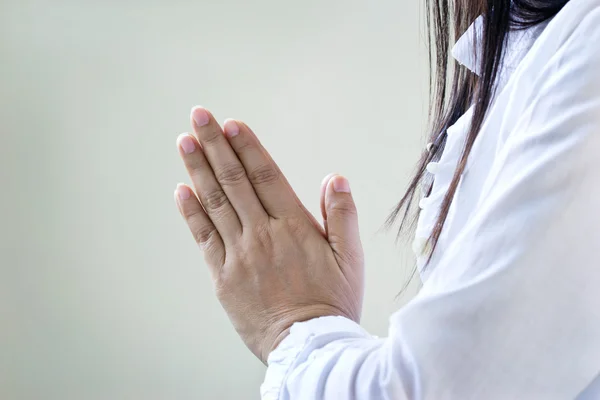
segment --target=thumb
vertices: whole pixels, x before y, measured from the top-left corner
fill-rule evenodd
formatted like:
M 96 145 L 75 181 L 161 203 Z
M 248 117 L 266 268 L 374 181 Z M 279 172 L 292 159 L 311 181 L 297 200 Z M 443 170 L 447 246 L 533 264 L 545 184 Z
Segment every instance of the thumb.
M 325 199 L 326 197 L 327 188 L 331 179 L 338 174 L 330 173 L 323 179 L 321 183 L 320 198 L 320 207 L 323 220 L 323 224 L 325 232 L 325 236 L 327 237 L 327 212 Z
M 325 204 L 328 240 L 335 254 L 338 263 L 344 272 L 349 268 L 351 269 L 362 268 L 363 264 L 363 252 L 359 234 L 357 210 L 351 194 L 348 180 L 341 176 L 337 175 L 332 177 L 326 185 Z

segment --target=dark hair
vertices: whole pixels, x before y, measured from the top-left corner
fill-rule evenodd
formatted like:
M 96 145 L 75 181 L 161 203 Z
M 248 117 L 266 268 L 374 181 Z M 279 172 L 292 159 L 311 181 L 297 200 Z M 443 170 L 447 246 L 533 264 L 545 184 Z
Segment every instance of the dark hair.
M 418 216 L 418 212 L 412 212 L 417 193 L 422 192 L 426 197 L 431 193 L 432 182 L 427 181 L 425 171 L 428 163 L 439 159 L 445 145 L 447 134 L 445 129 L 455 123 L 470 106 L 474 104 L 474 113 L 470 130 L 467 134 L 464 148 L 449 188 L 441 204 L 439 215 L 429 239 L 431 254 L 435 249 L 443 227 L 461 176 L 464 171 L 471 149 L 480 130 L 494 94 L 495 82 L 504 54 L 507 35 L 510 29 L 524 29 L 541 23 L 555 16 L 570 0 L 426 0 L 427 34 L 429 45 L 430 76 L 429 139 L 433 145 L 429 150 L 424 150 L 416 167 L 416 171 L 404 195 L 387 219 L 387 227 L 392 226 L 401 216 L 398 234 L 413 226 Z M 479 77 L 449 57 L 451 46 L 480 15 L 484 18 L 483 29 L 478 49 L 481 75 Z

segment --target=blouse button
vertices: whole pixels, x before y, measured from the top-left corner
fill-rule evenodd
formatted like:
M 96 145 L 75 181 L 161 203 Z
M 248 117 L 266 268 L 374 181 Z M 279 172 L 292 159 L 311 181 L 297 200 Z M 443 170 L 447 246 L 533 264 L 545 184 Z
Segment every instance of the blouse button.
M 433 142 L 429 142 L 426 146 L 426 150 L 427 152 L 431 152 L 432 148 L 433 148 L 434 144 Z
M 433 174 L 435 174 L 439 172 L 439 163 L 437 162 L 431 162 L 426 166 L 426 170 L 430 173 Z

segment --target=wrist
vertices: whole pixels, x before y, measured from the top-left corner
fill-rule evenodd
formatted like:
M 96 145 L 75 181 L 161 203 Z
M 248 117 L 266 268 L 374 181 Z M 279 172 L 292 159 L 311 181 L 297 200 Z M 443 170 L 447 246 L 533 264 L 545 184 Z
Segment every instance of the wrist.
M 313 307 L 307 308 L 290 313 L 280 319 L 271 325 L 271 332 L 265 335 L 263 349 L 260 355 L 261 361 L 266 365 L 269 356 L 290 333 L 292 325 L 296 323 L 309 321 L 317 318 L 330 316 L 335 317 L 342 317 L 354 320 L 339 309 L 334 307 L 320 305 Z
M 272 352 L 276 350 L 279 345 L 285 338 L 289 336 L 290 332 L 291 326 L 277 334 L 268 347 L 267 345 L 266 351 L 261 355 L 261 359 L 264 364 L 267 365 L 267 361 L 269 356 Z

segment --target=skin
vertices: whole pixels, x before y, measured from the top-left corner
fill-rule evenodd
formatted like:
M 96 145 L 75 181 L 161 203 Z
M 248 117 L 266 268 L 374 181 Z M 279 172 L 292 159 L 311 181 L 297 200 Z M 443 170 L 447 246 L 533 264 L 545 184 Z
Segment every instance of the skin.
M 222 128 L 208 111 L 201 107 L 194 107 L 191 114 L 192 134 L 181 134 L 177 141 L 179 152 L 190 176 L 192 185 L 179 184 L 175 192 L 175 201 L 194 238 L 203 252 L 213 281 L 216 294 L 237 332 L 251 351 L 265 363 L 269 355 L 289 332 L 291 324 L 323 316 L 342 316 L 359 322 L 362 307 L 364 280 L 364 257 L 359 235 L 356 209 L 347 179 L 336 174 L 330 174 L 322 181 L 321 208 L 325 228 L 306 210 L 277 166 L 249 127 L 241 121 L 227 120 Z

